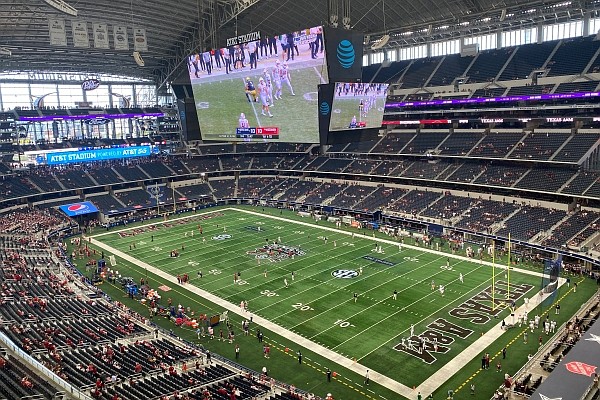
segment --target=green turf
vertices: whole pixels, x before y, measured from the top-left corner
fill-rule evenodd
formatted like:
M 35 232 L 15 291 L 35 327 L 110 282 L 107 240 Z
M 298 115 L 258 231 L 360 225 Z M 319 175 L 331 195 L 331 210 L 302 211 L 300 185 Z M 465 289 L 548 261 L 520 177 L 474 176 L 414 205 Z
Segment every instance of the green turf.
M 316 225 L 306 226 L 296 225 L 288 215 L 281 221 L 231 210 L 221 210 L 223 215 L 200 222 L 196 221 L 139 234 L 131 238 L 122 238 L 115 232 L 97 239 L 174 275 L 188 273 L 194 278 L 193 283 L 235 304 L 246 299 L 253 312 L 359 362 L 408 386 L 418 385 L 497 322 L 493 320 L 481 325 L 449 317 L 448 311 L 490 285 L 491 268 L 474 263 L 451 260 L 452 270 L 446 270 L 446 255 L 427 253 L 419 249 L 398 251 L 397 245 L 383 245 L 384 254 L 373 253 L 374 242 L 362 237 L 361 231 L 353 238 L 340 232 L 326 232 Z M 474 331 L 467 339 L 454 340 L 446 353 L 435 353 L 437 360 L 430 364 L 393 349 L 408 332 L 410 325 L 415 323 L 415 334 L 423 333 L 426 325 L 440 317 Z M 275 263 L 263 261 L 259 267 L 256 259 L 245 253 L 279 237 L 284 244 L 302 247 L 306 255 Z M 353 279 L 337 279 L 332 276 L 332 271 L 342 269 L 359 271 L 362 266 L 363 274 Z M 512 272 L 511 284 L 529 283 L 537 287 L 539 278 Z M 429 288 L 432 279 L 448 287 L 444 297 Z M 365 260 L 362 256 L 373 256 L 396 264 L 391 266 Z M 233 272 L 240 272 L 244 284 L 233 284 Z M 207 241 L 203 242 L 196 229 L 198 223 L 202 224 Z M 168 251 L 179 248 L 181 257 L 174 259 L 168 257 Z M 225 240 L 211 240 L 225 233 L 233 237 Z M 466 277 L 463 285 L 457 281 L 459 271 Z M 395 289 L 400 293 L 394 302 L 390 296 Z M 196 279 L 196 271 L 203 270 L 203 279 Z M 358 301 L 354 304 L 353 295 L 358 292 Z M 290 284 L 289 288 L 284 287 L 284 277 Z M 327 244 L 318 236 L 328 236 Z M 193 229 L 196 233 L 193 238 L 188 235 Z M 292 283 L 291 271 L 297 276 Z M 128 251 L 135 241 L 136 249 Z M 333 225 L 321 222 L 327 228 Z M 260 225 L 262 231 L 253 230 Z M 509 313 L 504 310 L 501 317 Z
M 383 400 L 397 398 L 396 394 L 373 382 L 368 389 L 363 387 L 362 376 L 334 364 L 329 360 L 307 348 L 303 348 L 261 327 L 265 337 L 263 342 L 270 345 L 272 350 L 270 359 L 265 360 L 262 354 L 262 344 L 258 343 L 255 334 L 257 325 L 253 326 L 248 337 L 240 335 L 242 318 L 232 313 L 229 317 L 237 331 L 236 342 L 241 347 L 241 355 L 238 362 L 258 372 L 267 365 L 271 376 L 279 380 L 317 394 L 323 397 L 330 392 L 335 394 L 337 400 L 365 398 L 372 399 L 377 398 Z M 168 318 L 155 317 L 153 321 L 164 328 L 173 330 L 176 335 L 205 347 L 215 353 L 234 360 L 234 345 L 216 340 L 210 340 L 206 337 L 198 339 L 193 329 L 175 326 Z M 182 304 L 195 310 L 211 315 L 221 312 L 222 308 L 189 292 L 185 287 L 176 287 L 164 294 L 163 301 L 170 297 L 174 304 Z M 151 286 L 155 288 L 162 285 L 173 286 L 170 282 L 165 281 L 124 260 L 119 259 L 116 268 L 122 276 L 132 276 L 136 281 L 149 277 Z M 123 303 L 143 316 L 148 316 L 148 308 L 138 300 L 130 300 L 120 286 L 105 282 L 99 287 L 114 299 Z M 325 372 L 327 366 L 336 373 L 331 382 L 327 382 Z M 74 261 L 81 271 L 85 271 L 86 259 L 75 259 Z M 303 366 L 298 365 L 296 353 L 299 349 L 303 355 Z M 92 249 L 97 249 L 95 241 L 87 245 Z M 69 251 L 73 251 L 73 246 L 69 245 Z M 89 277 L 92 271 L 87 271 Z
M 235 130 L 238 125 L 239 113 L 245 113 L 251 127 L 279 127 L 280 136 L 278 140 L 283 142 L 318 143 L 317 106 L 317 85 L 321 83 L 324 72 L 322 68 L 323 60 L 309 60 L 296 64 L 290 64 L 290 78 L 296 96 L 292 96 L 286 84 L 282 83 L 282 100 L 276 100 L 271 110 L 273 118 L 261 115 L 261 106 L 260 102 L 249 103 L 244 92 L 244 78 L 250 78 L 257 87 L 264 68 L 271 68 L 274 63 L 274 59 L 261 62 L 258 69 L 238 72 L 212 79 L 207 78 L 194 82 L 193 87 L 199 121 L 203 138 L 210 140 L 229 138 L 235 138 Z
M 359 115 L 359 104 L 361 100 L 364 100 L 364 97 L 358 96 L 352 96 L 351 94 L 347 96 L 335 97 L 332 105 L 331 120 L 330 125 L 333 130 L 338 129 L 348 129 L 350 123 L 353 117 L 356 117 L 357 121 L 364 121 L 369 128 L 380 127 L 381 125 L 385 103 L 385 95 L 378 96 L 376 99 L 375 108 L 373 108 L 361 118 Z

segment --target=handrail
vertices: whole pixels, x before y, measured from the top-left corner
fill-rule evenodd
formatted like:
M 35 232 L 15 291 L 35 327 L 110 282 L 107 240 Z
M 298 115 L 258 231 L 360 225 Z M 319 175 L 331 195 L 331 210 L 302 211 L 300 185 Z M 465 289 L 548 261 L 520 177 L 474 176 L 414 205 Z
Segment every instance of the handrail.
M 92 398 L 81 391 L 49 370 L 44 366 L 20 348 L 14 343 L 2 332 L 0 332 L 0 342 L 7 348 L 16 354 L 22 360 L 26 362 L 28 366 L 35 370 L 46 379 L 53 382 L 68 392 L 72 396 L 77 399 L 88 400 L 93 400 Z

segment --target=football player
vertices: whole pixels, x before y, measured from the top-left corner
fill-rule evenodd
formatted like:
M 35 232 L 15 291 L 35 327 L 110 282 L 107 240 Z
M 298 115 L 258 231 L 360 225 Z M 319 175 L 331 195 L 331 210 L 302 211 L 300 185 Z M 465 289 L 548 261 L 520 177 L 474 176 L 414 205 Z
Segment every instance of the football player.
M 239 122 L 238 124 L 239 128 L 249 128 L 249 122 L 244 113 L 241 113 L 238 122 Z
M 270 108 L 274 105 L 273 98 L 273 89 L 271 75 L 266 67 L 263 71 L 263 77 L 266 85 L 267 93 L 267 99 L 269 103 Z
M 281 76 L 280 71 L 281 69 L 279 60 L 276 60 L 275 65 L 272 72 L 273 78 L 275 85 L 275 93 L 274 98 L 277 99 L 281 99 L 282 90 L 281 86 Z
M 270 113 L 269 106 L 267 88 L 265 81 L 261 76 L 259 79 L 258 89 L 258 93 L 259 95 L 262 108 L 262 115 L 265 116 L 267 115 L 272 118 L 274 116 Z
M 370 107 L 370 102 L 368 99 L 363 102 L 363 112 L 362 117 L 365 118 L 367 117 Z
M 245 87 L 245 92 L 248 102 L 252 101 L 257 102 L 257 94 L 256 89 L 253 83 L 249 77 L 246 78 Z
M 356 116 L 353 116 L 353 117 L 350 124 L 349 123 L 349 128 L 352 129 L 357 127 L 358 126 Z
M 289 88 L 292 95 L 293 96 L 295 96 L 291 83 L 291 77 L 288 69 L 288 65 L 287 62 L 283 62 L 283 67 L 284 68 L 280 69 L 281 82 L 283 83 L 285 82 Z

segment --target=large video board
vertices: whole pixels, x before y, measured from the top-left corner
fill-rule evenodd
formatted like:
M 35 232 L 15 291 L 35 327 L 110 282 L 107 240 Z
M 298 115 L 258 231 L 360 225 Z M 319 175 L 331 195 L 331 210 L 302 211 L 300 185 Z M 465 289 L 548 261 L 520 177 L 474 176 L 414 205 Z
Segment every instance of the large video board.
M 388 84 L 380 83 L 359 83 L 337 82 L 335 85 L 333 101 L 331 107 L 331 114 L 329 130 L 331 131 L 366 128 L 381 128 L 387 94 Z
M 203 140 L 250 141 L 274 141 L 308 143 L 318 143 L 317 85 L 328 82 L 322 27 L 318 26 L 275 36 L 262 36 L 260 40 L 191 55 L 188 59 L 188 66 L 201 133 Z

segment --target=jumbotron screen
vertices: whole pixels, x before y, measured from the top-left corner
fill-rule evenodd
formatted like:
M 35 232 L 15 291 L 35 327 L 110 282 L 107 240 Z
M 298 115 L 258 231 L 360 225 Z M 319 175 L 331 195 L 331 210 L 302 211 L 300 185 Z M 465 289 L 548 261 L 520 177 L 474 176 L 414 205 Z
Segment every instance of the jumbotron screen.
M 237 141 L 274 141 L 304 143 L 318 143 L 317 85 L 328 82 L 322 27 L 318 26 L 276 36 L 262 36 L 261 40 L 193 55 L 188 58 L 188 66 L 201 133 L 202 140 Z
M 358 83 L 336 82 L 334 95 L 331 110 L 331 114 L 329 130 L 334 131 L 365 128 L 381 128 L 388 87 L 388 84 L 380 83 Z

